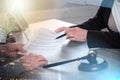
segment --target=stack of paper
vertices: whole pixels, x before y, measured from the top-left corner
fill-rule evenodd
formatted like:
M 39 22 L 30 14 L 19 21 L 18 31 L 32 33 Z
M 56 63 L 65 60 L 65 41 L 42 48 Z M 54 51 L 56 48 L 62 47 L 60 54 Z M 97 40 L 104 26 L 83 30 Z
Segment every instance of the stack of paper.
M 32 53 L 40 55 L 43 55 L 46 59 L 47 57 L 48 61 L 53 61 L 54 59 L 55 58 L 60 56 L 58 55 L 62 52 L 60 51 L 62 46 L 63 46 L 66 39 L 66 36 L 63 37 L 59 39 L 56 39 L 56 37 L 61 36 L 59 35 L 64 34 L 64 32 L 58 33 L 55 32 L 56 29 L 60 27 L 65 26 L 67 27 L 72 25 L 74 24 L 72 24 L 58 20 L 52 19 L 54 20 L 50 20 L 37 23 L 33 24 L 28 29 L 27 28 L 25 32 L 29 39 L 29 41 L 25 44 L 24 48 L 29 52 L 27 53 Z
M 57 35 L 58 36 L 60 35 L 50 30 L 45 28 L 40 28 L 42 29 L 39 29 L 33 37 L 24 47 L 28 52 L 28 53 L 32 53 L 36 54 L 40 55 L 38 54 L 42 55 L 47 58 L 50 57 L 57 56 L 58 55 L 63 44 L 66 39 L 66 37 L 60 38 L 61 39 L 56 39 Z

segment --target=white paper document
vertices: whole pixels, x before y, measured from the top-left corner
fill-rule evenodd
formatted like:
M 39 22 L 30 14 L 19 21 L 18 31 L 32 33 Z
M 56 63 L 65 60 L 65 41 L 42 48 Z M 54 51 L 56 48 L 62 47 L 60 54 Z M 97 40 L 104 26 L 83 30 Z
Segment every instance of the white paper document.
M 56 39 L 57 35 L 58 36 L 60 35 L 50 30 L 45 28 L 43 28 L 39 29 L 37 32 L 36 30 L 36 34 L 34 34 L 33 38 L 23 47 L 29 52 L 27 53 L 32 53 L 40 55 L 42 55 L 47 58 L 54 57 L 52 56 L 57 56 L 58 55 L 61 48 L 61 47 L 66 39 L 66 37 L 60 38 L 61 39 Z
M 64 32 L 56 33 L 55 30 L 60 27 L 64 26 L 69 27 L 67 26 L 72 26 L 73 24 L 65 22 L 58 20 L 53 19 L 51 20 L 45 21 L 33 24 L 32 23 L 32 27 L 30 24 L 30 26 L 28 29 L 27 28 L 25 32 L 29 39 L 30 40 L 26 43 L 25 44 L 24 49 L 28 51 L 27 53 L 32 53 L 40 55 L 42 55 L 47 59 L 49 60 L 47 61 L 54 61 L 55 58 L 59 56 L 61 48 L 65 42 L 66 38 L 66 36 L 65 36 L 61 38 L 57 39 L 55 38 L 61 35 L 65 33 Z

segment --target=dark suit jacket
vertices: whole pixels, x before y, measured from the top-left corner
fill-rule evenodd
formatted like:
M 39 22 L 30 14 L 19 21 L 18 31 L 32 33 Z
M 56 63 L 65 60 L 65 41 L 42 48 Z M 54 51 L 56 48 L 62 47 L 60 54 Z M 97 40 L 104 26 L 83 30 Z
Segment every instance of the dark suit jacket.
M 109 29 L 108 22 L 111 11 L 111 8 L 103 7 L 101 6 L 98 11 L 95 17 L 90 19 L 82 24 L 76 26 L 84 29 L 87 29 L 88 31 L 87 38 L 88 46 L 91 48 L 101 47 L 104 48 L 120 48 L 120 36 L 119 32 L 115 32 Z M 104 28 L 106 28 L 110 31 L 108 32 L 103 32 L 100 30 Z
M 1 80 L 7 80 L 13 79 L 17 80 L 15 78 L 21 73 L 25 71 L 25 69 L 19 61 L 14 61 L 12 62 L 5 64 L 7 65 L 1 66 L 0 67 L 0 74 Z

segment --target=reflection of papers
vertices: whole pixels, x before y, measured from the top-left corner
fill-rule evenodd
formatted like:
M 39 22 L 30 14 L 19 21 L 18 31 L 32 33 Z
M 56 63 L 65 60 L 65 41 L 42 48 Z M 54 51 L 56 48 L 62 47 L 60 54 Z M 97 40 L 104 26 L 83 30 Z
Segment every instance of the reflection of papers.
M 30 52 L 33 53 L 42 55 L 47 58 L 50 57 L 52 57 L 58 55 L 59 51 L 60 51 L 61 47 L 62 46 L 64 41 L 65 41 L 65 37 L 64 37 L 60 39 L 54 39 L 59 35 L 61 35 L 56 33 L 55 32 L 45 28 L 40 28 L 37 32 L 36 30 L 36 34 L 34 34 L 34 35 L 30 42 L 27 43 L 24 47 L 28 52 L 29 54 Z

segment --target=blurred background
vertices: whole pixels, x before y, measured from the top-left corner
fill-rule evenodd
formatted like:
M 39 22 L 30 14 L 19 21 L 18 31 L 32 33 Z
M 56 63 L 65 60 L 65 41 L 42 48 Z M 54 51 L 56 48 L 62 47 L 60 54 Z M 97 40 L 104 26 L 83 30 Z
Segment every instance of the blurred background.
M 1 24 L 4 20 L 7 12 L 8 13 L 11 10 L 15 8 L 19 8 L 22 12 L 24 17 L 25 17 L 26 20 L 29 24 L 41 21 L 52 19 L 57 19 L 62 20 L 73 23 L 77 24 L 81 23 L 85 21 L 91 17 L 92 17 L 96 14 L 98 7 L 101 3 L 102 0 L 0 0 L 0 22 Z

